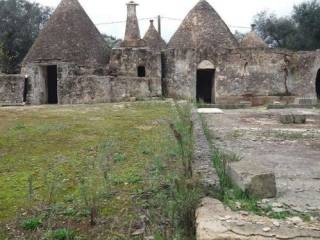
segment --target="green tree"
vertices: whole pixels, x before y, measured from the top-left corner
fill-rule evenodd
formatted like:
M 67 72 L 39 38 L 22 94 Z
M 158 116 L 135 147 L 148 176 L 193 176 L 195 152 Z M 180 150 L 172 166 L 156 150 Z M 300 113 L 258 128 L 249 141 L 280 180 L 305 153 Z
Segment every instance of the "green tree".
M 121 41 L 121 39 L 117 39 L 117 38 L 106 34 L 102 34 L 102 35 L 104 39 L 107 43 L 107 45 L 111 48 L 113 48 L 117 46 Z
M 257 26 L 257 30 L 261 37 L 270 45 L 274 47 L 288 48 L 292 48 L 292 43 L 296 36 L 297 30 L 294 22 L 291 18 L 287 17 L 282 17 L 278 18 L 276 15 L 263 11 L 255 16 L 254 22 Z
M 52 8 L 44 7 L 36 3 L 32 3 L 25 0 L 0 0 L 0 66 L 3 73 L 15 73 L 19 72 L 19 65 L 29 50 L 43 25 L 48 19 L 52 11 Z
M 304 3 L 294 7 L 294 13 L 292 17 L 296 24 L 298 33 L 297 36 L 296 48 L 304 50 L 308 50 L 319 49 L 320 47 L 320 0 L 314 0 L 313 1 Z
M 286 48 L 296 50 L 312 50 L 320 48 L 320 0 L 313 0 L 294 6 L 292 16 L 284 17 L 278 17 L 274 14 L 271 14 L 265 11 L 259 13 L 254 17 L 254 22 L 257 26 L 258 32 L 267 43 L 274 47 Z
M 240 32 L 236 30 L 234 34 L 234 37 L 239 41 L 237 42 L 241 42 L 245 35 L 245 34 Z

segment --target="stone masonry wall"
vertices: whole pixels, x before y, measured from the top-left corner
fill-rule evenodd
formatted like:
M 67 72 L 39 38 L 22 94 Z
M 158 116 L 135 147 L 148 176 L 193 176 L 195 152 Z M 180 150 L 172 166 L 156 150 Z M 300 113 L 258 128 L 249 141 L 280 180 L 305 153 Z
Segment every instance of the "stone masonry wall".
M 137 68 L 140 66 L 144 66 L 146 70 L 146 77 L 161 78 L 162 69 L 161 68 L 161 55 L 160 51 L 155 51 L 148 48 L 118 48 L 112 50 L 112 54 L 111 58 L 110 67 L 111 74 L 116 76 L 120 76 L 137 77 Z
M 21 75 L 8 75 L 0 74 L 0 103 L 14 104 L 18 104 L 23 102 L 24 81 L 24 77 Z
M 98 103 L 127 100 L 132 97 L 139 98 L 158 97 L 162 94 L 160 77 L 142 77 L 144 78 L 125 76 L 109 76 L 105 75 L 104 71 L 100 69 L 86 69 L 79 67 L 75 64 L 65 63 L 53 63 L 51 62 L 46 65 L 57 65 L 58 99 L 58 104 L 70 104 L 93 103 Z M 45 65 L 29 64 L 23 70 L 24 74 L 28 75 L 30 88 L 27 98 L 27 102 L 32 105 L 47 104 L 47 97 L 46 76 Z
M 316 98 L 316 81 L 317 73 L 320 68 L 320 50 L 315 51 L 305 52 L 298 52 L 293 54 L 290 59 L 289 65 L 291 81 L 289 83 L 289 90 L 294 93 L 298 93 L 301 96 L 305 97 L 309 97 Z
M 165 78 L 166 96 L 193 99 L 196 97 L 196 78 L 197 67 L 202 61 L 207 60 L 213 64 L 215 69 L 215 81 L 216 103 L 226 103 L 228 99 L 245 100 L 249 96 L 259 97 L 260 96 L 277 96 L 284 95 L 286 91 L 285 82 L 289 91 L 292 95 L 301 97 L 305 96 L 312 97 L 316 97 L 315 82 L 317 72 L 320 67 L 320 51 L 308 52 L 294 52 L 286 50 L 274 49 L 243 49 L 227 50 L 223 53 L 216 53 L 211 49 L 201 49 L 196 51 L 192 49 L 186 49 L 182 50 L 167 50 L 165 53 Z
M 132 98 L 141 99 L 151 97 L 156 97 L 161 96 L 161 89 L 157 88 L 158 84 L 157 79 L 147 78 L 117 77 L 90 75 L 84 75 L 80 76 L 68 76 L 60 86 L 59 97 L 59 104 L 69 104 L 98 103 L 113 102 L 126 101 Z
M 163 86 L 163 90 L 167 98 L 168 97 L 189 99 L 194 99 L 196 95 L 196 73 L 197 67 L 196 60 L 196 54 L 195 50 L 189 49 L 183 49 L 181 50 L 168 50 L 165 52 L 163 62 L 164 60 Z
M 58 100 L 60 95 L 59 93 L 61 84 L 66 77 L 67 76 L 73 74 L 79 69 L 75 64 L 71 64 L 60 62 L 48 62 L 44 63 L 40 63 L 28 64 L 22 68 L 22 73 L 28 76 L 29 84 L 28 92 L 27 97 L 27 103 L 33 105 L 47 104 L 47 85 L 46 80 L 47 76 L 46 70 L 46 66 L 51 65 L 57 65 L 57 73 L 58 95 Z

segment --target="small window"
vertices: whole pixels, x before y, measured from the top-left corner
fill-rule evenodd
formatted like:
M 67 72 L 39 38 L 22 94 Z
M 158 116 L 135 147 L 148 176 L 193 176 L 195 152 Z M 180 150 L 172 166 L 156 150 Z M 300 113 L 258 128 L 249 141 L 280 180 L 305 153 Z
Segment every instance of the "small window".
M 146 75 L 146 71 L 144 66 L 139 66 L 137 70 L 138 72 L 138 77 L 145 77 Z

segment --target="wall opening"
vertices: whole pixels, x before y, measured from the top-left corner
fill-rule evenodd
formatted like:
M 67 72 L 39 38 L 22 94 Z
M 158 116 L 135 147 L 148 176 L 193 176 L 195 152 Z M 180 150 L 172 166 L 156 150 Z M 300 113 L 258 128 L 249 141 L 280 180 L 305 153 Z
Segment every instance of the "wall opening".
M 145 77 L 146 75 L 146 71 L 145 66 L 138 66 L 137 71 L 138 78 L 139 77 Z
M 25 77 L 24 82 L 23 98 L 23 102 L 26 103 L 27 101 L 28 89 L 28 85 L 29 81 L 28 77 Z
M 203 101 L 206 103 L 215 103 L 215 79 L 214 81 L 215 74 L 215 70 L 213 69 L 198 69 L 197 72 L 197 78 L 196 95 L 197 101 Z
M 317 73 L 316 82 L 316 89 L 317 99 L 320 100 L 320 68 Z
M 57 84 L 57 66 L 55 65 L 50 65 L 52 66 L 47 66 L 47 93 L 48 99 L 47 103 L 50 104 L 56 104 L 58 103 Z

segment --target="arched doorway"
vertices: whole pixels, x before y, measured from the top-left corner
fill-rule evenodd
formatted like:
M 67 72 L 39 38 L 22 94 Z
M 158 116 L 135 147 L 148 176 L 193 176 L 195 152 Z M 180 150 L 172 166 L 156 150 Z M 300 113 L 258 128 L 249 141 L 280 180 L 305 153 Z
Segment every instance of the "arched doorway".
M 317 99 L 320 100 L 320 68 L 317 73 L 316 82 L 316 89 Z
M 204 60 L 198 65 L 197 72 L 196 93 L 196 97 L 197 101 L 203 101 L 206 103 L 215 103 L 215 70 L 214 66 L 210 61 Z

